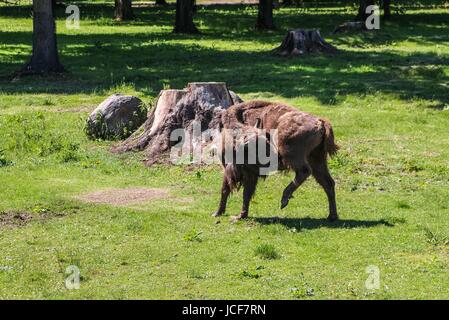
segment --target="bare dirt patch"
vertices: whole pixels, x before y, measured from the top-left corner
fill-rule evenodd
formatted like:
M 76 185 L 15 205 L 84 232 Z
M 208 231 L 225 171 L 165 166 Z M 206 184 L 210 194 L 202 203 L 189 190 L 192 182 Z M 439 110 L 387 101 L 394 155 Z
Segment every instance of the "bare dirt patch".
M 6 211 L 8 212 L 0 212 L 0 228 L 7 227 L 20 227 L 25 225 L 30 222 L 33 218 L 34 217 L 30 213 L 24 212 L 10 211 Z
M 32 221 L 38 221 L 42 223 L 52 218 L 59 217 L 63 217 L 68 214 L 65 212 L 54 212 L 47 209 L 41 209 L 41 211 L 33 213 L 25 211 L 13 211 L 15 210 L 7 211 L 0 211 L 0 229 L 5 228 L 14 228 L 23 227 Z
M 168 190 L 164 189 L 150 188 L 128 188 L 124 189 L 111 189 L 96 191 L 92 193 L 82 195 L 75 197 L 79 200 L 90 203 L 107 204 L 119 206 L 124 205 L 141 203 L 153 200 L 168 199 L 172 198 Z

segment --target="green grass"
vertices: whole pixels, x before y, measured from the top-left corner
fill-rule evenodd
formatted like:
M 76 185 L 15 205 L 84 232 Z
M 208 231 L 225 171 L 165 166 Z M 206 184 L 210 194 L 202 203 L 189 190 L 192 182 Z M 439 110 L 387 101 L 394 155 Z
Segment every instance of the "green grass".
M 269 244 L 261 244 L 256 247 L 255 252 L 256 255 L 264 259 L 271 260 L 279 258 L 279 255 L 276 250 L 274 246 Z
M 34 218 L 23 227 L 0 227 L 0 298 L 118 298 L 172 298 L 369 299 L 449 298 L 449 221 L 449 61 L 448 8 L 414 9 L 383 24 L 379 32 L 331 36 L 332 27 L 354 16 L 352 7 L 314 8 L 285 8 L 274 12 L 278 31 L 262 33 L 253 30 L 256 8 L 243 6 L 201 8 L 195 18 L 203 33 L 195 36 L 172 34 L 173 8 L 136 8 L 137 20 L 129 23 L 112 22 L 112 7 L 81 6 L 81 29 L 67 30 L 61 10 L 57 24 L 61 61 L 70 72 L 62 77 L 47 79 L 37 77 L 12 80 L 7 76 L 22 66 L 29 57 L 32 25 L 28 8 L 0 6 L 0 212 L 25 212 Z M 193 81 L 223 81 L 246 100 L 257 98 L 282 101 L 331 120 L 341 151 L 329 164 L 337 185 L 337 201 L 342 221 L 327 223 L 327 197 L 312 179 L 306 182 L 282 212 L 279 208 L 282 191 L 293 176 L 276 174 L 260 184 L 248 220 L 232 224 L 228 217 L 239 212 L 242 194 L 236 193 L 231 199 L 227 215 L 218 222 L 210 216 L 218 204 L 221 175 L 220 167 L 142 166 L 142 154 L 113 155 L 108 150 L 111 142 L 89 141 L 83 131 L 88 113 L 109 94 L 119 92 L 137 95 L 149 106 L 162 88 L 180 88 Z M 343 51 L 334 57 L 314 56 L 297 59 L 279 59 L 266 53 L 280 43 L 287 29 L 320 27 L 324 37 Z M 80 202 L 76 197 L 99 189 L 148 187 L 169 189 L 172 197 L 147 203 L 121 207 Z M 73 264 L 81 270 L 80 290 L 65 289 L 66 269 Z M 380 290 L 366 290 L 367 266 L 378 266 L 381 279 Z

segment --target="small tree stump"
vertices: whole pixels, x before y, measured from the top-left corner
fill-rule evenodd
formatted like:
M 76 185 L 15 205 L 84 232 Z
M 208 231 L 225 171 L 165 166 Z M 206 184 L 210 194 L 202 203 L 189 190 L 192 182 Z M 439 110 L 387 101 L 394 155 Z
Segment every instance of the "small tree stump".
M 313 29 L 309 30 L 303 29 L 296 29 L 288 32 L 283 41 L 281 45 L 273 50 L 272 51 L 273 54 L 284 57 L 295 56 L 300 56 L 311 53 L 329 53 L 333 54 L 338 51 L 335 47 L 325 41 L 321 36 L 319 30 Z
M 217 129 L 221 121 L 221 113 L 235 103 L 240 102 L 235 100 L 241 100 L 238 96 L 228 90 L 225 83 L 215 82 L 208 82 L 206 83 L 189 83 L 186 89 L 180 90 L 162 90 L 156 100 L 155 106 L 150 113 L 146 122 L 132 135 L 126 140 L 120 144 L 113 147 L 111 151 L 119 153 L 130 151 L 140 151 L 145 150 L 146 154 L 145 165 L 150 166 L 155 163 L 162 161 L 170 149 L 178 141 L 171 141 L 170 137 L 172 132 L 177 129 L 183 129 L 189 133 L 193 131 L 193 123 L 200 124 L 202 132 L 208 129 Z
M 333 34 L 349 32 L 353 31 L 357 32 L 358 31 L 366 31 L 367 29 L 365 23 L 366 22 L 355 21 L 353 22 L 346 22 L 339 25 L 334 29 Z

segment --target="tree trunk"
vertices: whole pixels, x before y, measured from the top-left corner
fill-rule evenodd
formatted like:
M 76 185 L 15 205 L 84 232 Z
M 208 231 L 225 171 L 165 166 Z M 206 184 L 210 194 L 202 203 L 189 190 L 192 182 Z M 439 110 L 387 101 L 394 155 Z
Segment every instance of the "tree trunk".
M 174 32 L 177 33 L 197 33 L 199 32 L 195 25 L 193 21 L 193 16 L 195 8 L 195 0 L 176 0 L 176 16 Z
M 163 6 L 167 5 L 167 2 L 164 0 L 156 0 L 155 3 L 157 5 L 163 5 Z
M 367 14 L 366 11 L 367 7 L 371 5 L 374 5 L 374 0 L 360 0 L 359 8 L 358 10 L 358 14 L 356 18 L 357 21 L 360 21 L 365 22 L 370 14 Z
M 53 17 L 56 18 L 56 12 L 55 12 L 56 10 L 57 2 L 56 0 L 52 0 L 52 9 Z
M 333 46 L 325 41 L 321 36 L 319 30 L 314 29 L 310 30 L 297 29 L 289 31 L 285 37 L 281 45 L 273 50 L 272 53 L 279 56 L 286 57 L 296 56 L 300 56 L 311 53 L 337 53 L 338 50 Z
M 269 29 L 273 30 L 275 27 L 273 21 L 273 0 L 259 0 L 258 11 L 258 15 L 256 25 L 256 29 L 260 30 Z
M 115 0 L 115 9 L 114 18 L 121 21 L 126 20 L 131 20 L 135 17 L 134 16 L 132 9 L 132 1 L 130 0 Z
M 383 14 L 384 19 L 388 19 L 387 20 L 391 18 L 391 9 L 390 5 L 391 1 L 389 0 L 383 0 L 383 4 L 384 16 Z
M 185 137 L 184 145 L 187 142 L 187 147 L 191 144 L 202 144 L 207 142 L 201 140 L 201 137 L 194 137 L 194 126 L 197 125 L 201 132 L 210 129 L 218 129 L 221 122 L 221 113 L 240 99 L 228 90 L 225 83 L 213 83 L 192 83 L 188 84 L 187 88 L 182 90 L 162 90 L 157 99 L 155 105 L 144 125 L 131 136 L 121 144 L 113 147 L 111 151 L 120 153 L 134 150 L 138 151 L 145 150 L 146 156 L 145 163 L 148 167 L 155 163 L 162 162 L 167 162 L 166 157 L 171 148 L 178 144 L 179 141 L 174 141 L 171 137 L 174 130 L 180 129 L 184 129 Z M 193 140 L 188 140 L 186 136 L 190 136 Z
M 32 56 L 30 62 L 22 69 L 21 74 L 45 74 L 64 71 L 64 69 L 60 63 L 58 54 L 56 36 L 56 29 L 53 15 L 52 0 L 33 0 L 33 43 Z

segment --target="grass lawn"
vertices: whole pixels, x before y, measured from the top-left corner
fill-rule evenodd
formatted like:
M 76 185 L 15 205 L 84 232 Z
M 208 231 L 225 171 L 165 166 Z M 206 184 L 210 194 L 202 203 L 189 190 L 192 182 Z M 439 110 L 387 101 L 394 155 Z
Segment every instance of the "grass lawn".
M 126 24 L 112 21 L 112 6 L 81 6 L 81 29 L 66 29 L 63 11 L 58 12 L 57 31 L 62 64 L 70 71 L 62 77 L 48 79 L 36 77 L 12 80 L 7 76 L 22 66 L 30 56 L 32 24 L 29 9 L 23 6 L 0 8 L 0 298 L 81 299 L 93 298 L 292 299 L 378 299 L 449 298 L 449 8 L 417 8 L 382 24 L 380 31 L 336 36 L 330 34 L 336 24 L 352 19 L 354 8 L 346 7 L 298 9 L 286 8 L 275 10 L 276 32 L 259 33 L 253 30 L 257 10 L 250 6 L 210 6 L 199 10 L 195 18 L 202 35 L 172 35 L 174 8 L 136 8 L 137 20 Z M 286 209 L 279 210 L 281 194 L 293 175 L 277 174 L 261 183 L 252 204 L 249 220 L 231 224 L 228 217 L 240 211 L 241 193 L 232 196 L 227 215 L 218 220 L 210 216 L 218 204 L 222 171 L 218 166 L 205 167 L 157 166 L 146 168 L 141 164 L 142 154 L 113 155 L 107 150 L 113 142 L 89 141 L 83 131 L 85 120 L 92 109 L 110 94 L 118 92 L 137 95 L 150 105 L 162 87 L 181 88 L 194 81 L 224 81 L 245 100 L 257 98 L 282 101 L 331 120 L 342 152 L 329 163 L 337 185 L 337 201 L 342 221 L 327 223 L 327 199 L 321 188 L 310 178 L 298 191 Z M 280 43 L 287 29 L 320 27 L 325 38 L 343 51 L 334 57 L 314 56 L 298 59 L 280 59 L 266 53 Z M 171 196 L 146 203 L 120 206 L 87 203 L 77 199 L 80 195 L 105 189 L 140 187 L 167 189 Z M 68 290 L 65 285 L 67 266 L 76 265 L 81 273 L 80 290 Z M 380 270 L 380 288 L 366 289 L 369 265 Z M 21 214 L 25 219 L 6 224 L 6 216 Z

